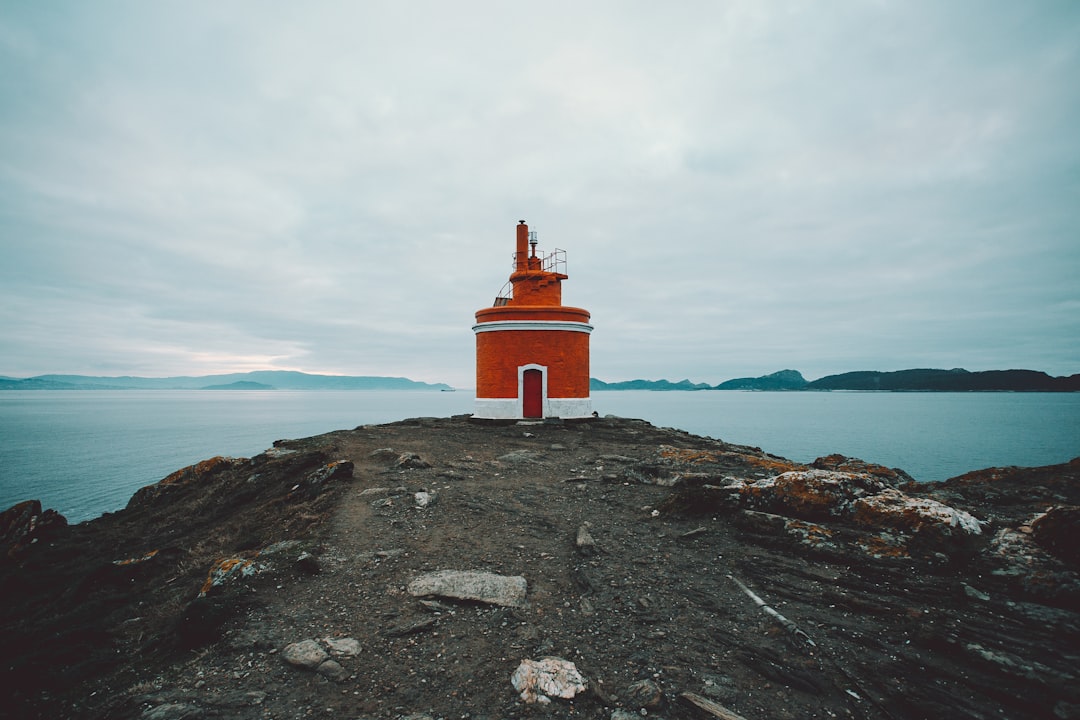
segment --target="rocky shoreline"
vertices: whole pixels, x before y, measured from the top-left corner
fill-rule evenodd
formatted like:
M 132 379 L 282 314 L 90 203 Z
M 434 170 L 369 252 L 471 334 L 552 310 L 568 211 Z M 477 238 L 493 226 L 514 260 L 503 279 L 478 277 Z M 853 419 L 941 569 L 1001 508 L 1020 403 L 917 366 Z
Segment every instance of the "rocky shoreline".
M 6 679 L 0 702 L 6 716 L 28 718 L 249 718 L 318 716 L 360 718 L 658 717 L 663 718 L 1080 718 L 1080 460 L 1044 468 L 992 468 L 938 483 L 915 483 L 901 471 L 835 455 L 802 466 L 759 450 L 619 417 L 580 422 L 476 423 L 459 418 L 421 418 L 283 442 L 253 459 L 211 458 L 138 491 L 124 510 L 73 526 L 31 500 L 0 514 L 0 647 Z

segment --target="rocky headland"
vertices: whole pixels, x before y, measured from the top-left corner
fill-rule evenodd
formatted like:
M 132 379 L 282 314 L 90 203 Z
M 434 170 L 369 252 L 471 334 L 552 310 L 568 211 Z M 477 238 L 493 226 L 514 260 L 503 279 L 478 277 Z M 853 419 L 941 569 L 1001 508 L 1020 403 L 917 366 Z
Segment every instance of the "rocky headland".
M 913 369 L 887 372 L 877 371 L 858 371 L 826 376 L 813 381 L 807 381 L 799 371 L 788 369 L 757 377 L 734 378 L 713 386 L 703 383 L 694 383 L 687 379 L 674 383 L 667 380 L 637 380 L 609 383 L 594 378 L 590 379 L 590 389 L 594 391 L 621 390 L 687 391 L 702 390 L 803 391 L 827 391 L 831 390 L 889 392 L 1080 392 L 1080 374 L 1058 377 L 1053 377 L 1043 372 L 1020 369 L 984 371 L 970 371 L 960 368 L 948 369 Z
M 210 458 L 138 491 L 123 510 L 75 526 L 30 500 L 0 514 L 0 649 L 4 670 L 0 716 L 24 718 L 491 718 L 536 717 L 641 718 L 1080 718 L 1080 461 L 1043 468 L 994 468 L 935 483 L 914 483 L 902 471 L 836 455 L 803 466 L 761 451 L 626 418 L 483 425 L 457 417 L 416 419 L 276 443 L 257 458 Z

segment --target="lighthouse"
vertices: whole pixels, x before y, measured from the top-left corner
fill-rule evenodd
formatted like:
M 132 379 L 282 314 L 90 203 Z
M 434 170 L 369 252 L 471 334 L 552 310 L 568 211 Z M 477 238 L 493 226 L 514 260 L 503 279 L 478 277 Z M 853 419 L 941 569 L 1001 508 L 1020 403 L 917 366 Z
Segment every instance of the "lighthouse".
M 473 328 L 476 339 L 476 393 L 474 417 L 496 419 L 582 418 L 592 415 L 589 382 L 590 313 L 584 309 L 562 305 L 562 281 L 566 279 L 565 251 L 557 249 L 548 255 L 538 254 L 536 235 L 522 219 L 517 226 L 512 275 L 491 306 L 477 311 Z

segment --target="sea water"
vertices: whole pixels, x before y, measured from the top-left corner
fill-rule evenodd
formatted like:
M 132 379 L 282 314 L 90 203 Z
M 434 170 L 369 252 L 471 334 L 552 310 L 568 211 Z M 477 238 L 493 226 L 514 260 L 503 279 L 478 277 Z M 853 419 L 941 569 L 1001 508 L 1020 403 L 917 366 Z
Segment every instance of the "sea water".
M 215 455 L 250 457 L 266 449 L 277 439 L 305 437 L 335 430 L 422 416 L 445 417 L 472 411 L 472 392 L 331 391 L 0 391 L 0 509 L 33 497 L 76 523 L 123 507 L 138 488 L 157 481 L 173 471 Z M 1080 454 L 1080 393 L 908 393 L 845 392 L 613 391 L 593 393 L 593 407 L 601 414 L 641 418 L 655 424 L 750 446 L 803 463 L 833 452 L 903 469 L 920 481 L 939 480 L 984 467 L 1013 465 L 1032 466 L 1064 462 Z

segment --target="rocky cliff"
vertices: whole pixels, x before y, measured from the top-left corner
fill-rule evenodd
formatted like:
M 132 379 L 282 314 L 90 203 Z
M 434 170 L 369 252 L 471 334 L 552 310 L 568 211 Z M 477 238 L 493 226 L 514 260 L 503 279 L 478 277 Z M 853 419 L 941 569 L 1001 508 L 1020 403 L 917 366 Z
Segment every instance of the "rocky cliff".
M 985 470 L 940 483 L 915 484 L 902 471 L 835 455 L 803 466 L 761 451 L 626 419 L 481 425 L 463 418 L 411 420 L 280 443 L 252 459 L 211 458 L 138 491 L 124 510 L 73 526 L 31 501 L 0 514 L 0 646 L 5 674 L 0 705 L 7 717 L 150 718 L 339 716 L 353 718 L 521 717 L 804 718 L 1079 718 L 1080 560 L 1077 555 L 1080 461 L 1046 468 Z

